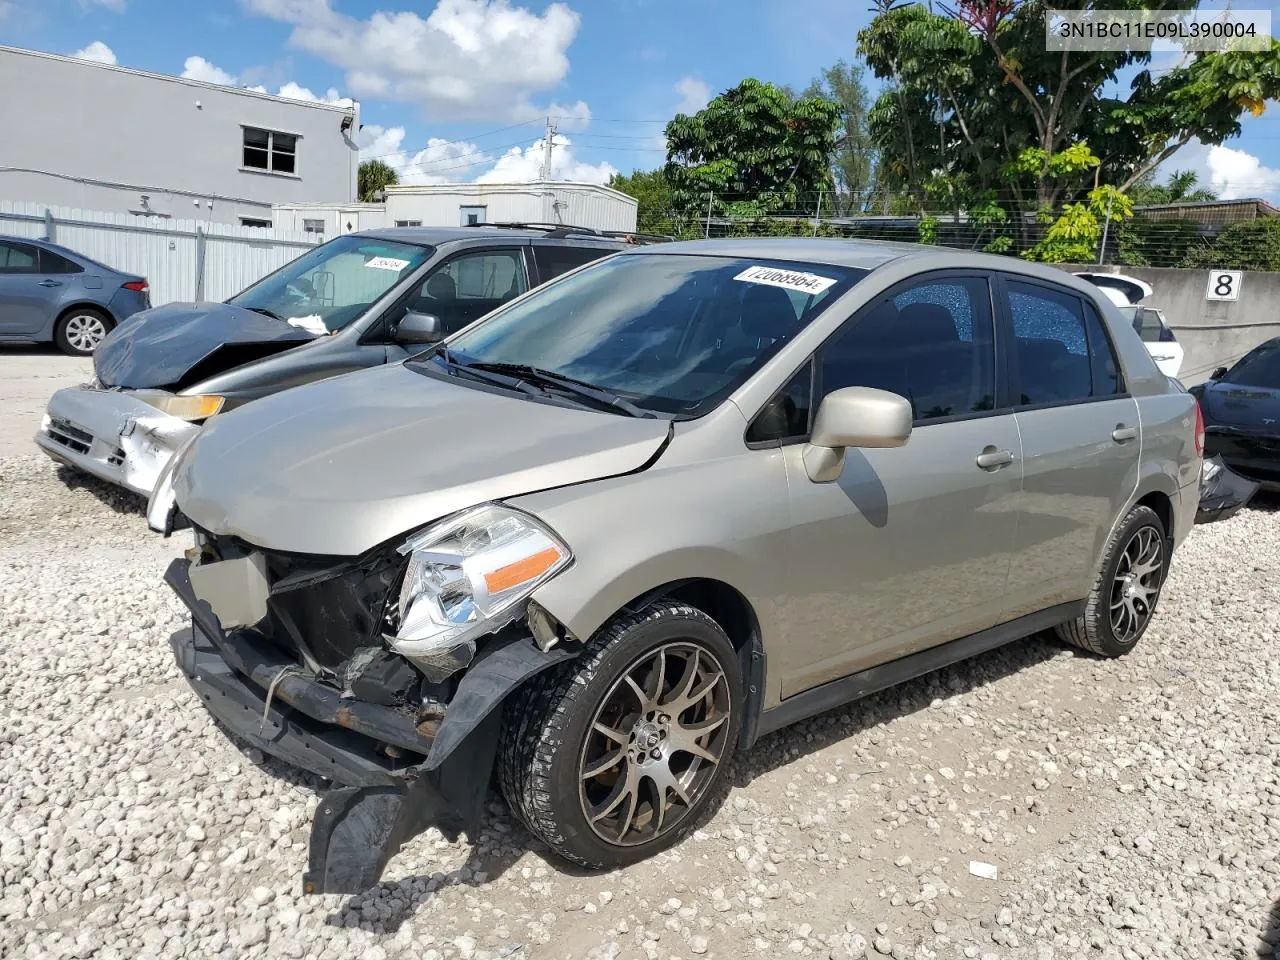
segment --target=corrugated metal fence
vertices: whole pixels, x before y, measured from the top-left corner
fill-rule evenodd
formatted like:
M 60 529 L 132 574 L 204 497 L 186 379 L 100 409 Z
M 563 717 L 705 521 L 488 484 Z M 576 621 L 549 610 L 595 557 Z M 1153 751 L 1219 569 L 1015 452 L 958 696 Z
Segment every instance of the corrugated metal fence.
M 115 269 L 148 278 L 153 305 L 177 301 L 223 301 L 293 259 L 325 238 L 321 235 L 184 220 L 150 218 L 45 205 L 0 201 L 0 234 L 47 239 Z

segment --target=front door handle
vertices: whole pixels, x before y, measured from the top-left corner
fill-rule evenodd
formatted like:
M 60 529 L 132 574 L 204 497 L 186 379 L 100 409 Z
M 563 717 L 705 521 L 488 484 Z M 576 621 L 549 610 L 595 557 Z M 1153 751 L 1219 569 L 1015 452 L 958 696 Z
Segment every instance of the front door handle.
M 1128 426 L 1124 424 L 1117 424 L 1111 435 L 1112 439 L 1118 443 L 1124 443 L 1136 439 L 1138 434 L 1137 428 Z
M 976 458 L 976 465 L 980 468 L 986 470 L 995 470 L 1012 463 L 1014 459 L 1012 451 L 998 449 L 993 446 L 987 446 Z
M 56 287 L 62 285 L 60 281 L 50 279 L 46 279 L 38 282 L 38 285 L 48 288 Z

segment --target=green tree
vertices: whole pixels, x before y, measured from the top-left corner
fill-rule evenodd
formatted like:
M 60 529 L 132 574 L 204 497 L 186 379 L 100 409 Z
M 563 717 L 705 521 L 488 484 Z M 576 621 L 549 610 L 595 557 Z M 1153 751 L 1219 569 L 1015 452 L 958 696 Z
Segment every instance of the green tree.
M 880 176 L 911 195 L 923 210 L 926 182 L 942 174 L 971 197 L 994 194 L 1010 209 L 1033 213 L 1080 201 L 1101 182 L 1101 170 L 1112 185 L 1126 191 L 1193 138 L 1215 145 L 1238 134 L 1243 112 L 1260 113 L 1266 101 L 1280 95 L 1280 43 L 1273 42 L 1267 51 L 1204 53 L 1155 77 L 1149 70 L 1149 52 L 1047 51 L 1045 40 L 1046 3 L 1039 0 L 964 0 L 938 14 L 918 4 L 898 5 L 892 0 L 878 0 L 879 12 L 858 37 L 859 51 L 886 88 L 869 112 L 870 133 L 880 152 Z M 1056 155 L 1086 142 L 1100 161 L 1100 166 L 1063 177 L 1052 167 Z M 1066 6 L 1077 9 L 1142 9 L 1146 0 L 1086 0 Z M 1120 72 L 1135 66 L 1140 69 L 1126 91 L 1115 81 Z M 1037 150 L 1038 165 L 1011 167 L 1030 149 Z M 1167 0 L 1162 9 L 1194 9 L 1195 0 Z
M 819 190 L 832 190 L 830 162 L 841 117 L 841 105 L 822 97 L 793 97 L 775 85 L 749 78 L 714 98 L 705 108 L 692 116 L 679 114 L 665 126 L 668 148 L 665 176 L 671 187 L 674 208 L 692 220 L 706 215 L 710 197 L 712 214 L 754 218 L 785 211 L 811 213 Z
M 631 175 L 613 174 L 608 184 L 612 188 L 633 197 L 638 201 L 637 220 L 637 231 L 643 233 L 673 236 L 682 232 L 674 212 L 671 186 L 662 168 L 650 171 L 635 170 Z
M 831 164 L 835 191 L 831 209 L 838 216 L 862 211 L 871 197 L 875 183 L 876 151 L 868 130 L 867 116 L 869 107 L 869 99 L 863 78 L 863 66 L 840 60 L 836 64 L 823 70 L 820 77 L 811 83 L 802 96 L 809 98 L 825 98 L 840 105 L 841 113 L 836 145 Z
M 1136 209 L 1134 219 L 1117 230 L 1116 261 L 1122 265 L 1137 266 L 1177 266 L 1194 250 L 1204 245 L 1197 223 L 1189 220 L 1160 218 L 1144 216 L 1142 209 Z M 1157 183 L 1153 174 L 1149 174 L 1134 182 L 1127 192 L 1136 206 L 1189 202 L 1213 201 L 1218 199 L 1216 192 L 1198 186 L 1198 178 L 1193 171 L 1175 171 L 1165 183 Z
M 1198 178 L 1195 172 L 1175 170 L 1164 184 L 1155 183 L 1154 173 L 1149 173 L 1133 183 L 1127 192 L 1137 206 L 1189 202 L 1202 202 L 1218 200 L 1216 191 L 1198 187 Z
M 360 200 L 364 202 L 373 202 L 377 200 L 379 192 L 388 186 L 398 184 L 398 173 L 382 160 L 374 159 L 361 162 L 358 168 L 358 191 Z

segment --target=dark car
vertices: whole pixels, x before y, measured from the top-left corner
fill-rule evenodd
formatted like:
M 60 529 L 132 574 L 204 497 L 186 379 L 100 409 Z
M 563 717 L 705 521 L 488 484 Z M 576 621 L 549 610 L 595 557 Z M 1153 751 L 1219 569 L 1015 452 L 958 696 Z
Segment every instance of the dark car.
M 496 225 L 458 228 L 391 228 L 343 235 L 315 248 L 223 303 L 171 303 L 137 315 L 111 333 L 94 356 L 95 380 L 89 384 L 54 393 L 36 441 L 52 458 L 148 496 L 167 459 L 211 416 L 289 387 L 403 359 L 554 277 L 627 247 L 629 239 L 581 228 Z
M 148 282 L 145 278 L 115 270 L 64 247 L 42 240 L 0 236 L 0 342 L 55 342 L 62 351 L 73 356 L 89 356 L 115 326 L 150 306 Z
M 1230 368 L 1221 367 L 1214 371 L 1209 381 L 1190 390 L 1199 399 L 1205 423 L 1206 437 L 1206 458 L 1218 455 L 1230 469 L 1259 484 L 1263 490 L 1280 491 L 1280 336 L 1257 346 Z

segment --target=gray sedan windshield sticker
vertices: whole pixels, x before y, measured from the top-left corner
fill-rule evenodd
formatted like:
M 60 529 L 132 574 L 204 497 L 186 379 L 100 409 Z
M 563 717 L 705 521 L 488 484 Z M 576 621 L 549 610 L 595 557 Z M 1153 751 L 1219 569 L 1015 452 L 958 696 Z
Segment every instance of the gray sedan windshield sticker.
M 763 266 L 752 266 L 735 276 L 734 280 L 768 285 L 810 294 L 821 293 L 834 284 L 837 280 L 810 273 Z

